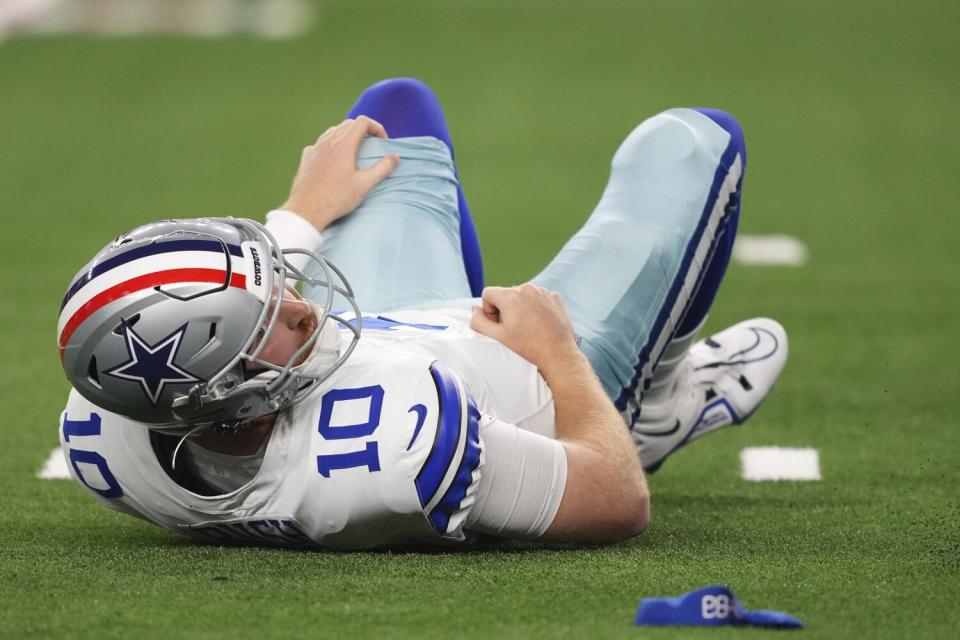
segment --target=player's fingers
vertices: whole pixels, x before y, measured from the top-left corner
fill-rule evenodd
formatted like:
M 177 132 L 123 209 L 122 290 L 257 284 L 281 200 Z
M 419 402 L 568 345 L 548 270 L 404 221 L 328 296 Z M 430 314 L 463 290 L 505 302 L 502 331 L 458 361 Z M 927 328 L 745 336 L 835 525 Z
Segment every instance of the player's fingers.
M 352 119 L 346 119 L 328 131 L 329 135 L 325 134 L 328 143 L 334 144 L 338 142 L 349 135 L 350 131 L 357 125 L 356 121 Z
M 503 308 L 504 304 L 508 304 L 512 296 L 516 295 L 516 291 L 512 288 L 499 287 L 495 286 L 490 286 L 483 289 L 481 297 L 485 308 L 489 305 L 497 309 Z
M 483 312 L 489 316 L 499 316 L 499 308 L 491 302 L 487 300 L 482 300 L 482 308 Z
M 502 319 L 499 308 L 488 302 L 481 301 L 481 305 L 477 309 L 488 319 L 497 323 L 501 323 Z
M 499 340 L 503 332 L 503 326 L 498 322 L 488 317 L 485 313 L 483 308 L 479 307 L 474 307 L 470 322 L 470 327 L 475 331 L 482 334 Z
M 365 116 L 359 116 L 354 120 L 349 128 L 347 135 L 358 143 L 365 137 L 369 135 L 375 136 L 382 131 L 383 135 L 377 137 L 385 137 L 385 132 L 382 126 L 377 122 Z
M 358 122 L 366 126 L 365 135 L 376 137 L 385 138 L 389 137 L 383 125 L 374 119 L 363 116 L 359 116 Z
M 371 167 L 361 172 L 361 174 L 367 182 L 367 187 L 371 189 L 393 172 L 399 164 L 399 156 L 391 154 L 383 157 Z

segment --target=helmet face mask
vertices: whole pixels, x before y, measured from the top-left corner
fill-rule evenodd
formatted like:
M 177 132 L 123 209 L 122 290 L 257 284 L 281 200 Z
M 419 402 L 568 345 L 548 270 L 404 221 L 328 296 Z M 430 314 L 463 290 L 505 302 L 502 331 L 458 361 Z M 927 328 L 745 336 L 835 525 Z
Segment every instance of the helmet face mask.
M 165 220 L 139 227 L 113 240 L 74 278 L 63 300 L 58 327 L 60 354 L 68 378 L 80 394 L 98 406 L 148 424 L 176 431 L 209 423 L 238 429 L 256 418 L 295 404 L 339 367 L 355 347 L 360 335 L 360 315 L 352 290 L 341 272 L 316 253 L 301 249 L 283 251 L 264 226 L 252 221 L 230 217 L 188 220 Z M 298 282 L 326 294 L 322 304 L 312 306 L 317 320 L 313 331 L 285 363 L 268 362 L 261 356 L 281 322 L 281 298 L 295 296 Z M 352 325 L 330 311 L 343 298 L 357 318 Z M 301 269 L 291 264 L 284 255 L 301 254 L 308 263 Z M 341 349 L 338 323 L 351 332 L 349 345 Z M 248 370 L 259 371 L 248 379 Z

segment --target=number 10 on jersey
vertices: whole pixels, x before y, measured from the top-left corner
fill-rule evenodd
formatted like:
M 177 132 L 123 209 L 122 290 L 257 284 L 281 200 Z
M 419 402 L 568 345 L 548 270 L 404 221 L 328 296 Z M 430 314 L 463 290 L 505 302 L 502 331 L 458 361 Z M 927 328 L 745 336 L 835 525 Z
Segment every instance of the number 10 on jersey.
M 332 389 L 323 396 L 318 427 L 319 434 L 326 440 L 365 439 L 370 437 L 379 426 L 381 415 L 384 391 L 380 385 L 348 389 Z M 356 450 L 334 454 L 317 455 L 317 469 L 321 476 L 329 477 L 332 470 L 366 467 L 370 472 L 381 471 L 377 440 L 366 440 L 361 447 Z M 365 421 L 357 424 L 332 424 L 336 407 L 339 402 L 346 410 L 351 405 L 368 402 L 368 414 Z

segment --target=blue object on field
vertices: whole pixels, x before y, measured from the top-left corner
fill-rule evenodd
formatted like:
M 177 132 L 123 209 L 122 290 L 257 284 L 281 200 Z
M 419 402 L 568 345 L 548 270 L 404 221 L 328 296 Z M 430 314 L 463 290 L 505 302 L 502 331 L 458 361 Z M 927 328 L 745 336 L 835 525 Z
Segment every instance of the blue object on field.
M 672 598 L 645 598 L 641 600 L 637 611 L 635 623 L 639 625 L 661 626 L 674 625 L 686 625 L 709 626 L 725 625 L 771 627 L 786 629 L 804 628 L 802 621 L 785 613 L 766 610 L 746 611 L 731 590 L 724 586 L 712 585 Z

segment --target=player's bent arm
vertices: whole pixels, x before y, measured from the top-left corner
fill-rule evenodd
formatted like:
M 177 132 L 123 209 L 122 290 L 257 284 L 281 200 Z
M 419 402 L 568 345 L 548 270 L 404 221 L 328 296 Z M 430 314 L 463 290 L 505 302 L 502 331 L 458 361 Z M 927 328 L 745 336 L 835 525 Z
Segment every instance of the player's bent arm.
M 472 329 L 496 339 L 537 366 L 552 391 L 555 405 L 555 432 L 566 453 L 566 480 L 562 498 L 555 518 L 543 536 L 544 540 L 608 543 L 632 537 L 642 532 L 649 522 L 650 505 L 649 494 L 638 456 L 623 422 L 586 359 L 577 346 L 571 323 L 559 294 L 530 284 L 509 288 L 488 287 L 483 293 L 483 305 L 475 309 L 471 323 Z

